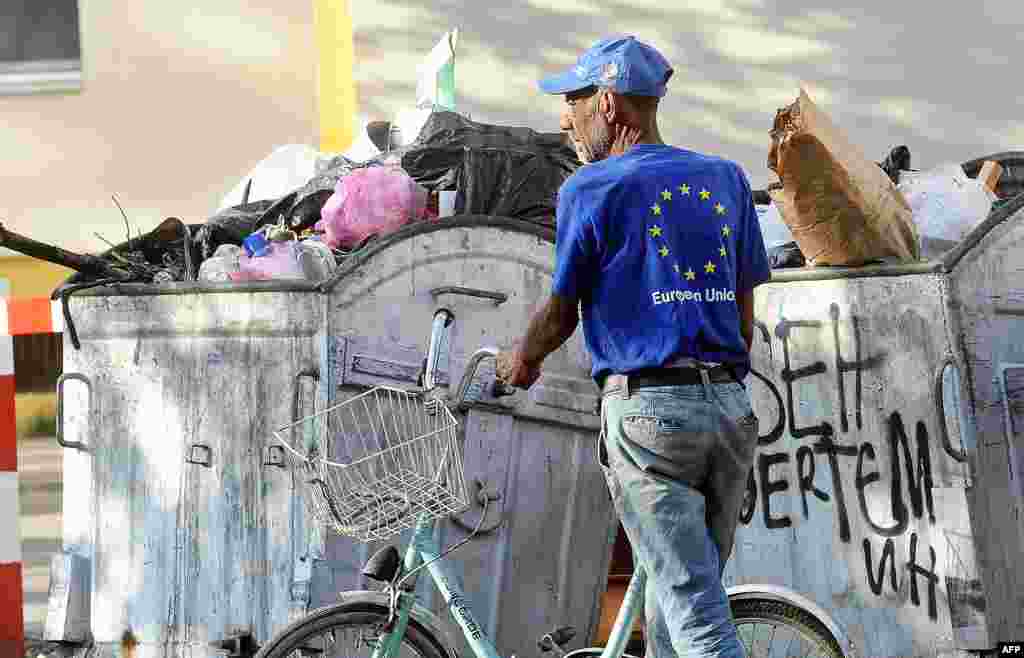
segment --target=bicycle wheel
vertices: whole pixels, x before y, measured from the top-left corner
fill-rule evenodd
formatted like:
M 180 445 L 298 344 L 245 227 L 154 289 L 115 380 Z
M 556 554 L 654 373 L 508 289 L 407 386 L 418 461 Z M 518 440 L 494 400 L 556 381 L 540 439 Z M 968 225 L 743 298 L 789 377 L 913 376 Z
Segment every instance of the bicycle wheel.
M 370 657 L 388 617 L 387 607 L 366 603 L 345 603 L 319 609 L 288 626 L 260 648 L 255 658 L 341 658 Z M 431 632 L 411 618 L 398 652 L 393 658 L 455 658 L 454 652 L 445 647 Z
M 740 640 L 744 646 L 748 658 L 845 658 L 842 649 L 825 625 L 804 610 L 785 602 L 763 599 L 739 599 L 731 601 L 734 620 Z

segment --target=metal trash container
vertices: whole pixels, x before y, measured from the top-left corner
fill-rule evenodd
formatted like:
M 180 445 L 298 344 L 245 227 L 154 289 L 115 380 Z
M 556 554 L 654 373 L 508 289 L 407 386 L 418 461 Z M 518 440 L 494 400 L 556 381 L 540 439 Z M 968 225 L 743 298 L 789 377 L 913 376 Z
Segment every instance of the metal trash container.
M 70 309 L 82 347 L 76 351 L 65 338 L 63 378 L 59 386 L 61 439 L 64 443 L 63 542 L 68 564 L 81 566 L 86 578 L 52 577 L 46 639 L 83 643 L 82 656 L 121 656 L 123 647 L 135 645 L 135 658 L 218 655 L 207 643 L 247 634 L 264 640 L 271 630 L 307 608 L 309 599 L 294 578 L 307 554 L 304 511 L 271 430 L 294 416 L 296 404 L 310 406 L 317 387 L 311 378 L 319 354 L 314 337 L 323 326 L 322 297 L 308 284 L 258 283 L 232 290 L 223 285 L 122 286 L 116 291 L 85 291 L 71 298 Z M 62 591 L 61 587 L 87 588 L 87 593 Z
M 1024 195 L 994 213 L 942 260 L 908 265 L 780 270 L 756 293 L 753 374 L 747 381 L 760 422 L 759 445 L 727 580 L 731 586 L 768 585 L 815 602 L 852 642 L 858 656 L 933 656 L 989 648 L 1024 636 L 1024 451 L 1021 374 L 1024 370 L 1024 211 Z
M 599 421 L 595 411 L 597 396 L 581 331 L 545 362 L 543 377 L 528 391 L 495 400 L 484 392 L 460 423 L 467 481 L 502 496 L 489 506 L 484 532 L 449 558 L 478 617 L 503 655 L 540 656 L 537 640 L 558 626 L 575 626 L 580 642 L 596 633 L 617 523 L 594 451 Z M 532 312 L 547 299 L 554 262 L 553 232 L 549 229 L 495 217 L 465 217 L 439 224 L 424 224 L 381 239 L 343 264 L 329 287 L 321 379 L 323 400 L 337 402 L 377 385 L 414 387 L 427 354 L 434 313 L 443 308 L 455 316 L 439 355 L 438 383 L 456 385 L 470 354 L 481 345 L 507 345 L 522 336 Z M 328 535 L 312 566 L 313 601 L 332 602 L 340 590 L 373 588 L 359 573 L 365 559 L 381 545 L 359 543 Z M 461 540 L 477 525 L 481 508 L 475 505 L 452 523 L 439 524 L 437 540 L 443 547 Z M 424 577 L 418 585 L 423 603 L 447 620 L 447 605 Z M 481 365 L 483 390 L 493 379 L 493 360 Z M 456 632 L 463 654 L 470 650 Z
M 272 431 L 378 384 L 414 389 L 427 352 L 434 312 L 443 307 L 455 315 L 437 374 L 440 384 L 457 381 L 467 356 L 482 344 L 508 344 L 524 332 L 531 312 L 548 294 L 554 261 L 553 230 L 532 223 L 492 217 L 462 217 L 411 226 L 375 241 L 343 261 L 335 277 L 321 285 L 282 282 L 119 287 L 78 293 L 69 302 L 82 349 L 66 345 L 61 397 L 64 456 L 64 549 L 72 558 L 56 564 L 49 639 L 95 644 L 78 657 L 122 656 L 122 646 L 135 645 L 135 658 L 220 655 L 210 644 L 238 637 L 261 643 L 309 609 L 336 602 L 339 590 L 371 588 L 358 573 L 374 545 L 361 545 L 329 534 L 308 518 L 293 469 Z M 528 392 L 498 400 L 482 399 L 458 422 L 468 480 L 502 496 L 490 506 L 484 532 L 454 555 L 465 592 L 501 651 L 525 658 L 540 654 L 535 641 L 555 627 L 573 625 L 582 641 L 596 632 L 617 523 L 594 452 L 597 428 L 596 395 L 581 334 L 546 361 L 544 377 Z M 475 526 L 481 509 L 473 507 L 452 522 L 439 524 L 439 542 L 450 546 Z M 421 582 L 424 602 L 446 618 L 443 600 Z M 492 363 L 481 368 L 493 380 Z

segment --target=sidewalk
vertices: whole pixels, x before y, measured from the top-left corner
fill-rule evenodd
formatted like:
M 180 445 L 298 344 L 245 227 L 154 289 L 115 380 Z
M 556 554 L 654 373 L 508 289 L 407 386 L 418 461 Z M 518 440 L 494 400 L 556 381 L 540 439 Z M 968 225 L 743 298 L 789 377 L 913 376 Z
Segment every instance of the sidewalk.
M 18 437 L 19 492 L 21 513 L 20 530 L 22 545 L 25 632 L 26 639 L 41 640 L 46 618 L 50 557 L 61 550 L 62 449 L 58 446 L 54 437 Z

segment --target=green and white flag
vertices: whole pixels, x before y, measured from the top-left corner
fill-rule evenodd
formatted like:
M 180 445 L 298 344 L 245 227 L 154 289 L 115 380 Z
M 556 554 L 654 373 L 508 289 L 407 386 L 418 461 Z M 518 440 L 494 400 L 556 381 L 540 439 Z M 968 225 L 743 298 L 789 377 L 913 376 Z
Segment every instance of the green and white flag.
M 420 68 L 417 89 L 417 100 L 415 105 L 419 108 L 439 106 L 455 111 L 455 51 L 458 35 L 458 29 L 454 29 L 444 35 L 427 56 Z

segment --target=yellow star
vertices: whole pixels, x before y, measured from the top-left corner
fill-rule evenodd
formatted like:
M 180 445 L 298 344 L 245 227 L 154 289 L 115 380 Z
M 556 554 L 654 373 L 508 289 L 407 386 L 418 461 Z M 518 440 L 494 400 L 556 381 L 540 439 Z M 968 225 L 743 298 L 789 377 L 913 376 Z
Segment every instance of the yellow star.
M 696 275 L 692 269 L 688 269 L 685 275 L 688 281 L 689 280 L 694 280 Z
M 706 200 L 710 198 L 711 194 L 710 192 L 705 189 L 701 189 L 700 196 L 702 200 Z
M 711 263 L 713 262 L 708 261 L 705 266 L 705 269 L 704 267 L 706 273 L 714 273 L 716 268 L 715 264 Z
M 680 268 L 679 264 L 675 264 L 673 267 L 673 268 L 677 274 L 680 273 Z
M 661 236 L 662 232 L 662 228 L 658 226 L 654 226 L 649 229 L 650 236 L 655 238 Z
M 659 250 L 658 252 L 662 257 L 666 257 L 669 253 L 669 250 L 666 246 L 662 246 Z
M 651 207 L 653 214 L 657 215 L 661 215 L 661 209 L 660 205 L 656 203 L 652 206 Z
M 715 206 L 715 211 L 720 215 L 722 215 L 726 213 L 726 209 L 725 208 L 721 203 L 717 203 Z
M 721 256 L 724 257 L 726 256 L 726 249 L 723 245 L 719 250 Z
M 689 195 L 690 193 L 690 188 L 688 185 L 684 184 L 678 188 L 683 195 Z
M 723 235 L 727 237 L 729 236 L 731 231 L 728 225 L 722 227 L 722 231 Z
M 667 189 L 661 193 L 663 199 L 667 201 L 672 199 L 672 193 Z

